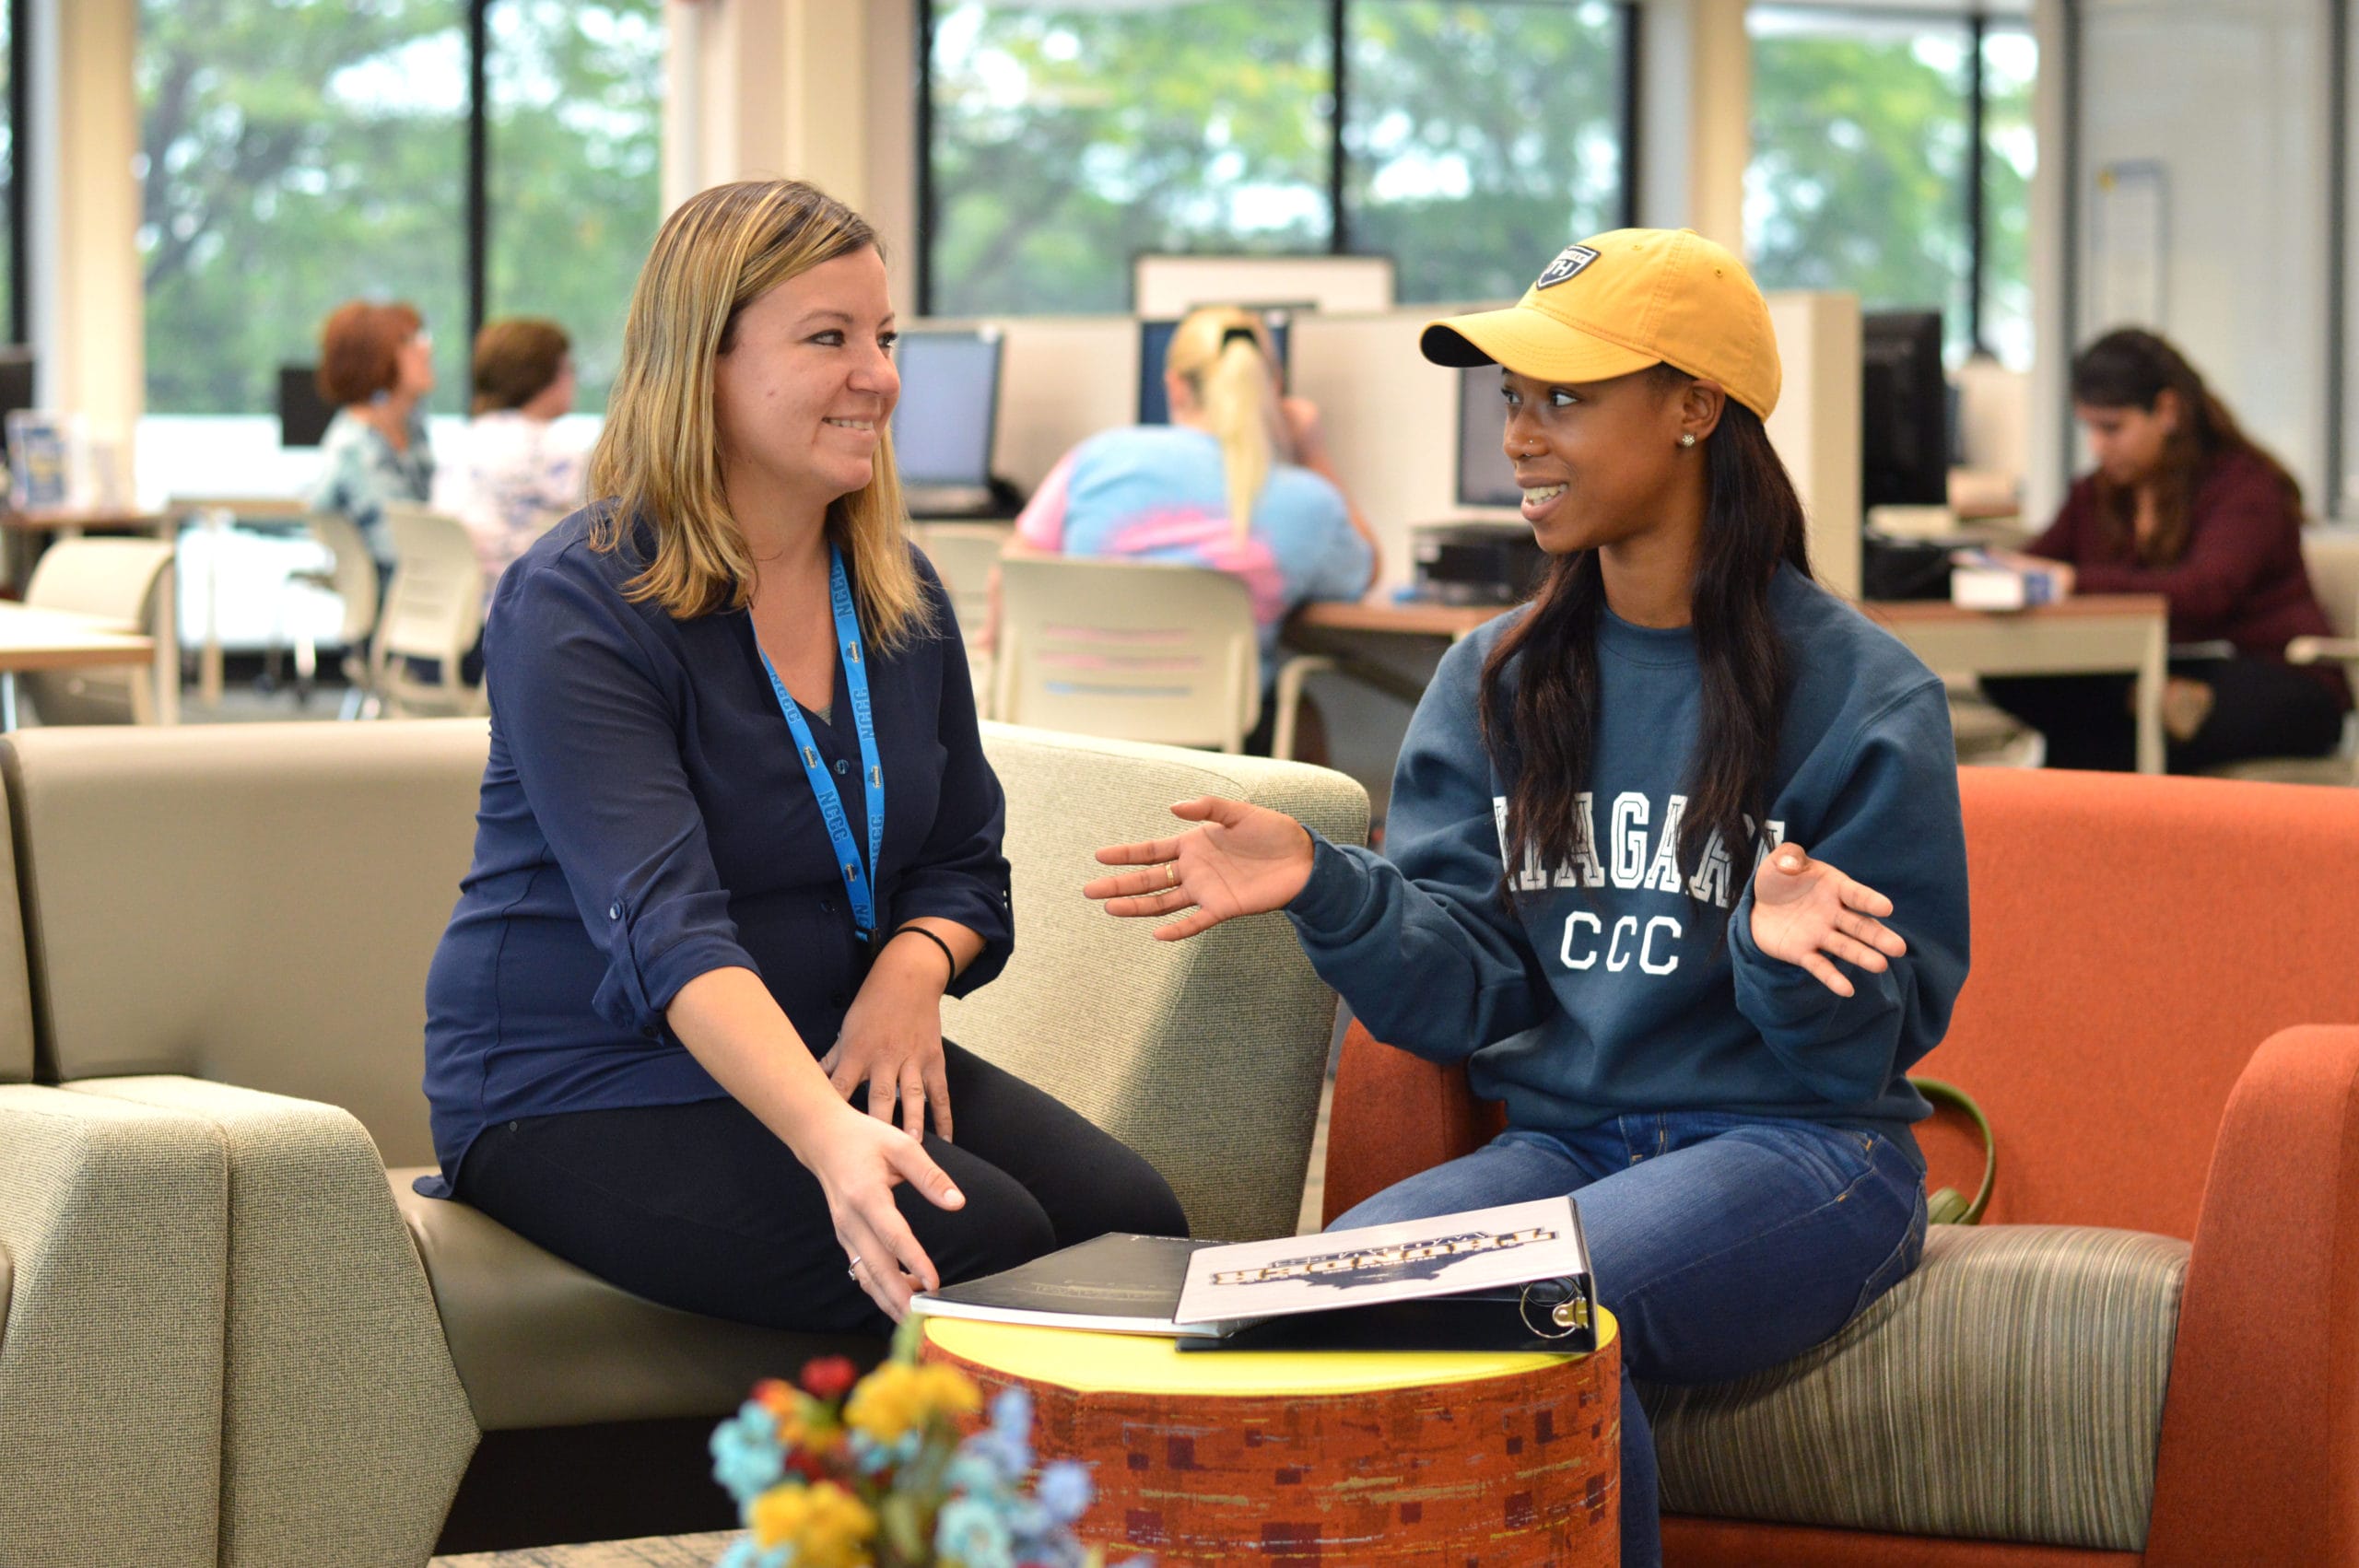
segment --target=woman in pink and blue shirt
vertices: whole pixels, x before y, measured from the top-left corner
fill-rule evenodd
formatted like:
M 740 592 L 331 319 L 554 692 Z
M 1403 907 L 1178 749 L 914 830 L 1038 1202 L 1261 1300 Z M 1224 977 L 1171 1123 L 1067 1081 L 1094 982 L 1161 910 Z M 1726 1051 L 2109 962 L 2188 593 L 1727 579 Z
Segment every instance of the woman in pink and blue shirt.
M 1273 673 L 1278 629 L 1287 614 L 1307 600 L 1356 600 L 1375 582 L 1380 566 L 1373 533 L 1341 488 L 1327 458 L 1317 410 L 1305 399 L 1280 397 L 1267 329 L 1250 310 L 1209 306 L 1189 314 L 1170 338 L 1166 374 L 1172 423 L 1110 429 L 1084 440 L 1055 465 L 1018 520 L 1014 548 L 1047 554 L 1205 567 L 1241 578 L 1250 590 L 1266 680 Z M 1267 751 L 1269 710 L 1248 747 Z

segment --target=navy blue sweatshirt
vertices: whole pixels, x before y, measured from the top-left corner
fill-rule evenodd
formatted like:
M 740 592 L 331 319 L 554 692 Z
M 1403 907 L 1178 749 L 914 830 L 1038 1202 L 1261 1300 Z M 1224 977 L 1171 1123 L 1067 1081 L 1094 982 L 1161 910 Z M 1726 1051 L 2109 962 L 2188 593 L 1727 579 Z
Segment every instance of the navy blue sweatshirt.
M 1599 716 L 1589 787 L 1579 796 L 1584 830 L 1567 866 L 1514 865 L 1512 907 L 1501 895 L 1508 783 L 1491 765 L 1478 731 L 1481 667 L 1512 615 L 1490 623 L 1449 650 L 1416 710 L 1395 772 L 1385 858 L 1318 840 L 1311 880 L 1287 909 L 1312 963 L 1379 1038 L 1439 1062 L 1467 1060 L 1474 1091 L 1505 1101 L 1511 1126 L 1545 1131 L 1581 1129 L 1624 1113 L 1698 1110 L 1804 1117 L 1879 1130 L 1913 1148 L 1907 1126 L 1929 1112 L 1904 1072 L 1941 1040 L 1969 964 L 1966 872 L 1952 735 L 1942 685 L 1903 645 L 1814 583 L 1781 568 L 1770 601 L 1793 680 L 1768 785 L 1766 818 L 1745 845 L 1709 844 L 1684 860 L 1678 845 L 1703 702 L 1693 630 L 1641 628 L 1606 614 L 1598 637 Z M 1856 994 L 1840 998 L 1802 968 L 1765 955 L 1751 940 L 1752 875 L 1773 845 L 1790 840 L 1891 898 L 1908 953 L 1879 975 L 1837 961 Z

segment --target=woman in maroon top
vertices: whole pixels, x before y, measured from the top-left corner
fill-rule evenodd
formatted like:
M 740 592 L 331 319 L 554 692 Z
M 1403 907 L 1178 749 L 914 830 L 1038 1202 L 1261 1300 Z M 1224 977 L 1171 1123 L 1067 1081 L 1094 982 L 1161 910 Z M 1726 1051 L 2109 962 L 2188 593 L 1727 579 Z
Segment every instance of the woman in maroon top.
M 2066 592 L 2159 592 L 2167 598 L 2172 642 L 2227 644 L 2224 656 L 2173 660 L 2164 708 L 2171 771 L 2189 773 L 2251 756 L 2324 755 L 2336 748 L 2351 697 L 2340 671 L 2330 666 L 2296 668 L 2283 662 L 2290 638 L 2331 632 L 2302 563 L 2300 488 L 2278 462 L 2250 439 L 2182 356 L 2159 335 L 2127 328 L 2103 336 L 2076 357 L 2071 376 L 2075 413 L 2087 433 L 2097 468 L 2075 485 L 2057 519 L 2016 563 L 2054 574 Z M 2128 770 L 2134 763 L 2130 676 L 1987 677 L 1980 685 L 1990 700 L 2046 734 L 2049 766 Z

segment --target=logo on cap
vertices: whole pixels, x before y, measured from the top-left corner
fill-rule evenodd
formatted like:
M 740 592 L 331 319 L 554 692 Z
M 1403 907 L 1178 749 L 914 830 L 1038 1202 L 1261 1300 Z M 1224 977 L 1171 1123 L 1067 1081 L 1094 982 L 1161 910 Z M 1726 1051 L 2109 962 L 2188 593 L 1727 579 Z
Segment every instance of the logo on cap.
M 1535 288 L 1545 289 L 1572 278 L 1599 258 L 1600 252 L 1585 245 L 1570 244 L 1555 257 L 1535 282 Z

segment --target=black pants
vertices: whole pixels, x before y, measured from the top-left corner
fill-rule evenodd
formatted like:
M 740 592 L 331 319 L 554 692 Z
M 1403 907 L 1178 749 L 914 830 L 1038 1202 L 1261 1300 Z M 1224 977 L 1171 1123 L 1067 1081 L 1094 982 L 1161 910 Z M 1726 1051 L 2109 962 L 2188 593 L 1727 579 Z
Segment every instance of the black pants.
M 675 1106 L 569 1113 L 493 1124 L 472 1145 L 456 1180 L 457 1196 L 534 1243 L 623 1289 L 666 1305 L 724 1318 L 804 1332 L 886 1332 L 886 1318 L 849 1272 L 818 1182 L 780 1141 L 733 1098 Z M 1112 1230 L 1184 1236 L 1188 1222 L 1166 1182 L 1144 1159 L 1056 1100 L 948 1041 L 944 1046 L 957 1143 L 927 1133 L 923 1146 L 966 1197 L 962 1210 L 940 1211 L 905 1183 L 896 1188 L 898 1205 L 945 1284 L 997 1271 Z
M 2222 764 L 2258 757 L 2327 755 L 2334 751 L 2342 731 L 2342 711 L 2332 694 L 2316 677 L 2269 659 L 2240 658 L 2173 661 L 2170 674 L 2202 682 L 2212 688 L 2215 701 L 2203 724 L 2187 743 L 2166 739 L 2166 765 L 2172 773 L 2195 773 Z M 2099 675 L 1985 677 L 1978 684 L 1989 701 L 2046 736 L 2048 766 L 2126 772 L 2135 767 L 2135 719 L 2130 708 L 2134 676 Z

